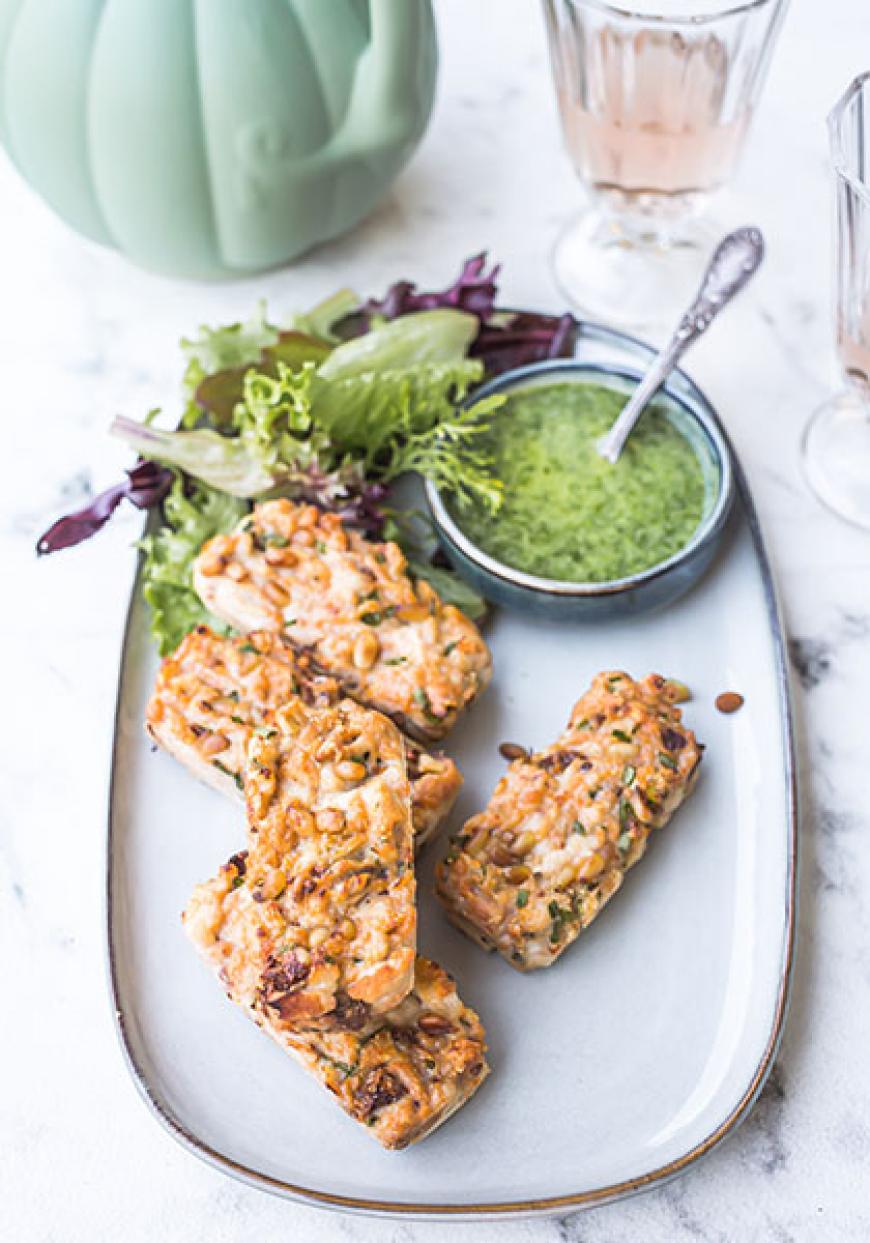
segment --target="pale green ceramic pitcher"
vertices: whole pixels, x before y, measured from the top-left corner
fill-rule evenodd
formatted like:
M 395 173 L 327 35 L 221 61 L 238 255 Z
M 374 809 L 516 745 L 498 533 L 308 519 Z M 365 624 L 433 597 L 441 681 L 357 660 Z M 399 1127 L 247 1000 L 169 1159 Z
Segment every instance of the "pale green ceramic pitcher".
M 431 0 L 0 0 L 0 139 L 23 176 L 68 223 L 94 240 L 119 248 L 142 265 L 172 275 L 212 278 L 236 275 L 284 263 L 315 244 L 348 230 L 372 209 L 407 160 L 426 128 L 433 101 L 437 57 Z

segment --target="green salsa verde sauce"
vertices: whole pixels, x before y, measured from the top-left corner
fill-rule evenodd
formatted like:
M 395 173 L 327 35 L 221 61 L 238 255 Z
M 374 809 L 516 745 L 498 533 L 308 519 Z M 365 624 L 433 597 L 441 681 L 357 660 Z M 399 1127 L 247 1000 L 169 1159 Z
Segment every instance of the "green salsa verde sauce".
M 630 576 L 665 561 L 688 543 L 704 514 L 709 475 L 688 439 L 666 418 L 664 402 L 654 402 L 643 415 L 614 467 L 596 452 L 596 442 L 608 430 L 626 402 L 625 394 L 595 383 L 562 383 L 529 386 L 513 393 L 485 437 L 495 473 L 504 483 L 504 501 L 494 515 L 473 503 L 452 514 L 462 529 L 485 553 L 515 569 L 546 578 L 578 582 L 602 582 Z

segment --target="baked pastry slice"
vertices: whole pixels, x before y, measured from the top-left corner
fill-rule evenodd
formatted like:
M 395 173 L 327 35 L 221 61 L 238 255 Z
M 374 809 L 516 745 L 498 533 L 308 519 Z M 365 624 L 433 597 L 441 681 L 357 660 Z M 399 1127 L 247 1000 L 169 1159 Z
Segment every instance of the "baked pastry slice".
M 152 739 L 186 766 L 195 775 L 221 792 L 241 797 L 246 749 L 253 730 L 273 724 L 277 712 L 292 703 L 312 709 L 336 705 L 343 696 L 337 680 L 313 671 L 308 655 L 294 650 L 280 635 L 263 631 L 236 638 L 219 636 L 205 626 L 199 626 L 162 662 L 146 712 L 146 729 Z M 411 809 L 416 849 L 435 832 L 452 807 L 463 780 L 452 759 L 429 753 L 416 743 L 405 738 L 406 759 L 411 788 Z
M 495 949 L 520 971 L 550 965 L 594 918 L 621 885 L 625 872 L 643 856 L 651 830 L 664 826 L 693 786 L 703 750 L 682 722 L 673 684 L 656 674 L 636 683 L 623 671 L 599 673 L 588 692 L 574 706 L 568 727 L 551 746 L 513 761 L 485 810 L 467 821 L 436 873 L 436 890 L 451 920 L 485 948 Z
M 210 612 L 241 632 L 268 631 L 283 634 L 296 647 L 306 652 L 319 670 L 337 679 L 349 695 L 393 718 L 404 731 L 425 742 L 443 738 L 459 715 L 486 686 L 491 678 L 491 655 L 475 625 L 456 608 L 445 604 L 425 580 L 411 581 L 405 558 L 397 544 L 372 542 L 344 527 L 338 514 L 320 512 L 313 506 L 278 500 L 258 504 L 233 534 L 217 536 L 204 545 L 194 565 L 194 586 Z
M 249 828 L 249 849 L 240 886 L 258 906 L 262 923 L 276 933 L 276 970 L 288 984 L 280 1005 L 283 1018 L 290 1022 L 319 1017 L 334 1009 L 341 994 L 383 1013 L 397 1004 L 412 988 L 416 937 L 416 917 L 409 790 L 402 739 L 393 722 L 348 700 L 314 713 L 296 702 L 277 714 L 274 724 L 252 734 L 244 775 Z
M 382 1013 L 344 991 L 335 992 L 333 1009 L 319 1018 L 300 1018 L 295 1000 L 307 969 L 330 942 L 309 953 L 287 949 L 285 916 L 279 902 L 261 900 L 248 864 L 248 851 L 232 857 L 216 878 L 197 887 L 184 914 L 184 928 L 201 954 L 217 973 L 230 998 L 334 1095 L 341 1108 L 362 1124 L 387 1148 L 400 1149 L 421 1139 L 452 1114 L 473 1094 L 488 1072 L 484 1031 L 477 1015 L 461 1002 L 452 979 L 439 966 L 418 955 L 412 988 L 394 1008 Z

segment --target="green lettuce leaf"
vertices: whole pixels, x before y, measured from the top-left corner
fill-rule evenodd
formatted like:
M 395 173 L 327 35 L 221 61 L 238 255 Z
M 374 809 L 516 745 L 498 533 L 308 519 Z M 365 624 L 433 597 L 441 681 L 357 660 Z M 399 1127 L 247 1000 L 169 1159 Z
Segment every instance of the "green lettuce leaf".
M 178 474 L 163 504 L 164 524 L 155 532 L 144 537 L 140 544 L 145 556 L 142 576 L 143 594 L 151 613 L 151 631 L 161 655 L 169 654 L 196 625 L 206 623 L 220 633 L 227 633 L 227 628 L 206 610 L 192 587 L 192 564 L 203 543 L 214 535 L 231 530 L 249 509 L 245 503 L 226 494 L 200 484 L 185 487 L 182 477 Z
M 136 451 L 143 458 L 183 470 L 206 485 L 239 498 L 251 498 L 265 494 L 279 482 L 283 471 L 269 463 L 243 440 L 206 429 L 174 432 L 142 424 L 119 416 L 113 422 L 110 431 Z
M 193 339 L 182 338 L 181 347 L 188 364 L 184 382 L 187 393 L 191 397 L 202 379 L 215 373 L 255 363 L 259 360 L 263 349 L 277 343 L 280 331 L 266 320 L 266 304 L 260 301 L 250 320 L 245 323 L 236 323 L 216 328 L 200 325 L 199 335 Z
M 186 405 L 181 421 L 183 427 L 193 427 L 202 417 L 202 408 L 198 399 L 198 391 L 203 382 L 216 375 L 237 373 L 239 369 L 259 362 L 264 349 L 275 344 L 279 338 L 279 330 L 266 320 L 266 302 L 260 302 L 249 321 L 216 328 L 201 325 L 196 338 L 182 338 L 180 345 L 187 362 L 182 384 Z
M 463 399 L 472 385 L 480 380 L 482 372 L 479 364 L 473 360 L 459 359 L 449 363 L 421 363 L 412 368 L 363 373 L 351 379 L 324 381 L 320 371 L 312 382 L 312 407 L 316 422 L 329 436 L 338 451 L 361 456 L 369 467 L 377 468 L 386 453 L 399 442 L 429 431 L 439 423 L 454 416 L 456 404 Z
M 414 578 L 421 578 L 427 581 L 438 593 L 444 603 L 453 604 L 475 622 L 479 622 L 486 616 L 488 609 L 485 599 L 465 580 L 455 571 L 428 563 L 409 559 L 408 568 Z
M 429 479 L 441 490 L 453 494 L 462 508 L 475 499 L 493 513 L 497 511 L 503 500 L 503 485 L 492 473 L 493 455 L 480 441 L 490 430 L 492 417 L 504 404 L 505 397 L 494 395 L 460 409 L 456 409 L 438 421 L 428 430 L 395 442 L 391 447 L 389 461 L 383 466 L 383 478 L 388 482 L 404 473 L 415 472 Z
M 343 380 L 364 375 L 409 369 L 428 364 L 451 364 L 465 358 L 479 328 L 477 317 L 458 310 L 442 308 L 413 314 L 386 323 L 335 348 L 320 368 L 321 378 L 329 380 Z
M 361 300 L 358 294 L 348 288 L 343 288 L 319 303 L 307 312 L 294 314 L 290 317 L 289 326 L 296 331 L 320 338 L 325 341 L 334 342 L 339 339 L 334 332 L 334 328 L 337 323 L 351 315 L 359 308 Z

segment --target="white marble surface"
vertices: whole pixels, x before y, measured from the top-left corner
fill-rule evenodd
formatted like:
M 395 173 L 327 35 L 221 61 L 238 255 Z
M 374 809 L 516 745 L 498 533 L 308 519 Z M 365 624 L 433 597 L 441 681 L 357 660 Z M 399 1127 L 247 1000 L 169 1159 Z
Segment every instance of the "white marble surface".
M 396 275 L 443 282 L 463 256 L 485 247 L 505 262 L 504 297 L 517 303 L 558 306 L 546 263 L 551 238 L 579 194 L 559 148 L 537 5 L 530 0 L 438 0 L 444 61 L 437 115 L 424 145 L 378 214 L 352 236 L 286 271 L 241 284 L 203 287 L 156 279 L 75 238 L 0 164 L 0 348 L 5 446 L 0 531 L 5 587 L 6 683 L 13 697 L 2 723 L 0 903 L 6 1006 L 0 1026 L 0 1237 L 14 1243 L 91 1243 L 96 1240 L 234 1243 L 242 1239 L 426 1243 L 451 1235 L 480 1243 L 729 1240 L 863 1240 L 870 1236 L 870 823 L 862 795 L 870 688 L 870 537 L 840 524 L 815 504 L 799 477 L 797 448 L 802 422 L 835 379 L 829 300 L 829 206 L 823 114 L 847 80 L 870 62 L 870 17 L 862 0 L 796 0 L 788 19 L 740 177 L 716 208 L 723 224 L 758 221 L 767 233 L 770 257 L 754 289 L 692 357 L 690 368 L 719 406 L 747 466 L 778 571 L 793 645 L 804 793 L 800 933 L 791 1013 L 778 1065 L 750 1120 L 685 1178 L 635 1200 L 562 1220 L 467 1227 L 366 1221 L 296 1207 L 228 1181 L 180 1150 L 147 1115 L 126 1074 L 111 1025 L 103 971 L 103 862 L 106 788 L 115 675 L 136 516 L 130 512 L 92 544 L 36 564 L 33 540 L 55 514 L 116 477 L 126 457 L 104 434 L 116 411 L 136 415 L 171 398 L 178 373 L 177 336 L 197 323 L 235 319 L 264 294 L 277 309 L 303 304 L 343 283 L 376 292 Z

